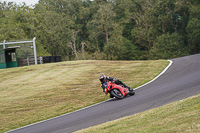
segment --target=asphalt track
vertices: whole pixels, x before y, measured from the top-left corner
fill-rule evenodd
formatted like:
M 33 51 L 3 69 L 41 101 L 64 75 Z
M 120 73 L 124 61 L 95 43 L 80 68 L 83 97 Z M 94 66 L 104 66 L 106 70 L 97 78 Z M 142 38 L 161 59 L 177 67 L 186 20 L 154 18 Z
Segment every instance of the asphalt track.
M 99 124 L 116 119 L 126 116 L 135 114 L 147 110 L 164 105 L 169 103 L 189 97 L 200 93 L 200 54 L 195 54 L 197 55 L 193 55 L 180 58 L 172 59 L 173 63 L 167 70 L 167 71 L 154 81 L 136 90 L 136 95 L 134 96 L 127 97 L 121 100 L 112 99 L 84 109 L 63 115 L 59 117 L 54 118 L 24 127 L 8 132 L 11 133 L 68 133 Z

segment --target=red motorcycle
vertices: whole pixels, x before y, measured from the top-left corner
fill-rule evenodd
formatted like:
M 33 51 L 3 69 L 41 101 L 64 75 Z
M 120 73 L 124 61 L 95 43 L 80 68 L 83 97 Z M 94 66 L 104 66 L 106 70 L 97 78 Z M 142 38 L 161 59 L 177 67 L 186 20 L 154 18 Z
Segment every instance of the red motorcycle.
M 130 96 L 135 95 L 135 91 L 132 89 L 131 88 L 129 89 L 116 84 L 113 82 L 107 82 L 107 86 L 105 90 L 106 95 L 108 93 L 118 99 L 123 99 L 125 96 L 130 95 Z

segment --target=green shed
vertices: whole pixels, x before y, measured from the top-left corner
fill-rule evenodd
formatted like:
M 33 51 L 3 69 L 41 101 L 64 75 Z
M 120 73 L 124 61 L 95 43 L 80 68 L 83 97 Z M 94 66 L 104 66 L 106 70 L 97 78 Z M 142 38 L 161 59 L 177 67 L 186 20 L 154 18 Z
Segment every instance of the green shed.
M 12 47 L 8 47 L 4 49 L 0 49 L 0 69 L 8 68 L 17 67 L 17 60 L 16 53 L 16 49 L 20 47 L 21 46 L 16 46 Z
M 6 68 L 5 54 L 5 53 L 4 49 L 0 49 L 0 69 L 5 68 Z

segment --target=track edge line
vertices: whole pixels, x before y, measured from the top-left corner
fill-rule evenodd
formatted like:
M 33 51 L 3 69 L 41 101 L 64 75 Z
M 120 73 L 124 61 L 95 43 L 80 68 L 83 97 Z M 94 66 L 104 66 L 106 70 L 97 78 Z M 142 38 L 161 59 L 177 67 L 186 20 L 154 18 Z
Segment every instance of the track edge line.
M 170 62 L 166 68 L 158 75 L 153 79 L 150 81 L 138 87 L 134 88 L 134 90 L 136 90 L 151 83 L 154 81 L 166 72 L 173 63 L 173 61 L 171 60 L 167 60 Z

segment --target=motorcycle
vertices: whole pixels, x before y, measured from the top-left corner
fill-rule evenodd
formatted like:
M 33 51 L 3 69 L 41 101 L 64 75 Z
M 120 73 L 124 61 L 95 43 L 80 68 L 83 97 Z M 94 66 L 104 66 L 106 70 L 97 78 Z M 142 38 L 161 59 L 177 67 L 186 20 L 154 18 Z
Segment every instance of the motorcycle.
M 131 88 L 129 89 L 122 86 L 118 85 L 113 82 L 109 82 L 111 81 L 107 82 L 107 85 L 105 91 L 106 95 L 108 93 L 114 97 L 118 99 L 123 99 L 125 96 L 130 95 L 130 96 L 135 95 L 135 91 Z

